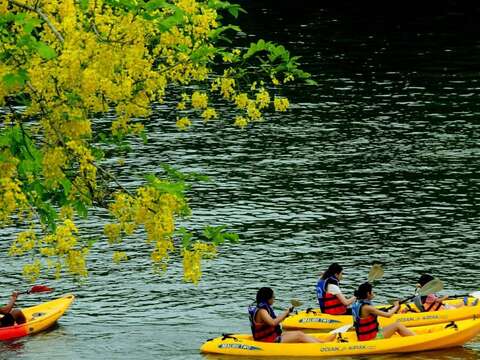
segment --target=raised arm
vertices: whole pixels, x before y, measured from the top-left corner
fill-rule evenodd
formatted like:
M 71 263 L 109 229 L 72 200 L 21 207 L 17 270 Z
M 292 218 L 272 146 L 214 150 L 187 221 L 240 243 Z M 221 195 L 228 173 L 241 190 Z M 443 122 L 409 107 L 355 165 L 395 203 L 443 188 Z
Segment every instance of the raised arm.
M 352 304 L 356 301 L 356 297 L 354 296 L 348 299 L 341 293 L 340 293 L 336 295 L 338 299 L 342 302 L 342 304 L 346 306 L 350 306 Z
M 18 293 L 17 292 L 13 292 L 11 296 L 10 300 L 8 304 L 0 308 L 0 312 L 1 314 L 5 314 L 10 313 L 17 299 L 18 295 Z
M 393 316 L 398 310 L 400 307 L 398 300 L 394 304 L 393 308 L 388 311 L 382 311 L 377 308 L 370 305 L 365 305 L 364 308 L 366 312 L 370 315 L 370 314 L 383 317 L 389 318 Z

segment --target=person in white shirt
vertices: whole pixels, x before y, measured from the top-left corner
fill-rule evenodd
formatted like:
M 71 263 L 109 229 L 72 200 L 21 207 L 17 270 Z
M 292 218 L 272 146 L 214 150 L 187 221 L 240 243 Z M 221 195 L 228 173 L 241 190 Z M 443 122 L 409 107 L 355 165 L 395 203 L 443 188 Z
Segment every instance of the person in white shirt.
M 343 268 L 337 263 L 332 263 L 329 267 L 323 274 L 317 284 L 316 288 L 318 301 L 322 312 L 325 313 L 335 315 L 350 315 L 352 310 L 347 307 L 356 301 L 355 295 L 347 299 L 343 294 L 339 286 L 340 281 L 343 277 Z

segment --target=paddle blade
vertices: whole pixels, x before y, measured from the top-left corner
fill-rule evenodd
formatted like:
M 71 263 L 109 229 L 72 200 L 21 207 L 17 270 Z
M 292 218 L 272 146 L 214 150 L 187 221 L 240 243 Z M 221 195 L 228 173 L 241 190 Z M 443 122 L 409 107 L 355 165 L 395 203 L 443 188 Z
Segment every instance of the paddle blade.
M 427 283 L 417 291 L 420 296 L 425 296 L 431 294 L 441 291 L 444 287 L 443 283 L 440 279 L 436 278 Z
M 35 285 L 27 292 L 29 293 L 33 293 L 48 292 L 53 291 L 53 289 L 48 287 L 49 286 L 41 285 Z
M 349 324 L 342 326 L 333 330 L 328 333 L 330 334 L 334 334 L 343 333 L 349 330 L 353 325 L 354 324 Z
M 384 273 L 384 271 L 381 265 L 382 264 L 374 264 L 370 270 L 367 279 L 370 283 L 383 277 Z
M 302 306 L 303 303 L 299 300 L 297 299 L 293 299 L 292 298 L 291 303 L 293 307 L 298 307 Z

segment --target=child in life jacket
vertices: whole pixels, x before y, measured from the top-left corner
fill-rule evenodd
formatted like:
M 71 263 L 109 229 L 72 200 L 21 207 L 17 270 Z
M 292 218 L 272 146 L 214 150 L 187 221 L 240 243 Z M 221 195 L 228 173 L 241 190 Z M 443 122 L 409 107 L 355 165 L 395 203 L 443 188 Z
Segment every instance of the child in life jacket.
M 278 318 L 272 308 L 274 301 L 274 294 L 272 289 L 267 287 L 263 287 L 257 291 L 256 300 L 256 304 L 249 307 L 248 309 L 253 339 L 257 341 L 283 343 L 318 343 L 325 342 L 321 340 L 307 335 L 301 331 L 282 331 L 280 324 L 294 310 L 293 306 L 285 310 Z M 331 341 L 336 338 L 334 333 L 324 341 Z
M 352 306 L 352 313 L 355 330 L 359 341 L 369 341 L 367 340 L 390 338 L 393 334 L 397 333 L 402 336 L 411 336 L 415 334 L 402 324 L 398 322 L 393 323 L 380 329 L 377 317 L 379 316 L 389 318 L 398 311 L 400 306 L 398 301 L 395 302 L 393 308 L 387 312 L 379 309 L 373 306 L 372 301 L 374 297 L 373 288 L 371 284 L 367 282 L 360 285 L 358 289 L 354 292 L 357 300 Z
M 442 302 L 448 299 L 448 295 L 440 297 L 433 293 L 425 296 L 418 295 L 414 297 L 413 301 L 417 308 L 422 312 L 427 312 L 443 310 L 456 308 L 463 307 L 468 299 L 464 299 L 464 303 L 456 304 L 445 304 Z M 418 281 L 417 288 L 421 288 L 428 283 L 435 279 L 430 274 L 424 274 L 420 276 Z
M 340 315 L 351 314 L 351 310 L 347 307 L 355 302 L 356 298 L 354 296 L 347 299 L 342 293 L 339 286 L 340 285 L 340 281 L 343 277 L 343 268 L 337 263 L 332 263 L 329 267 L 322 275 L 316 286 L 317 297 L 322 313 L 334 315 Z

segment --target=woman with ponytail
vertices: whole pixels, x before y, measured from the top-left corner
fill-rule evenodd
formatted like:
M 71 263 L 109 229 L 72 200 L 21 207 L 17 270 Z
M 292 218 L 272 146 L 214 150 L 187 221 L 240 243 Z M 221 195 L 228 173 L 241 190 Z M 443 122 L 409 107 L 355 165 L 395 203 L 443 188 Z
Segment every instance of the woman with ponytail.
M 354 325 L 357 335 L 358 341 L 365 341 L 375 339 L 390 338 L 393 334 L 397 333 L 402 336 L 411 336 L 415 334 L 403 325 L 397 322 L 384 327 L 385 328 L 380 328 L 377 318 L 379 316 L 389 318 L 398 311 L 400 306 L 398 301 L 394 302 L 394 307 L 388 312 L 382 311 L 372 305 L 372 300 L 374 297 L 373 288 L 371 284 L 367 282 L 362 284 L 361 284 L 355 292 L 357 300 L 352 306 L 352 313 Z
M 340 281 L 343 277 L 343 268 L 337 263 L 332 263 L 326 271 L 322 275 L 316 286 L 317 298 L 322 312 L 333 315 L 340 315 L 351 314 L 351 309 L 346 308 L 355 302 L 356 298 L 352 297 L 348 299 L 343 295 L 339 287 Z
M 322 340 L 309 336 L 301 331 L 288 331 L 282 332 L 280 324 L 293 310 L 293 306 L 285 310 L 278 318 L 272 308 L 274 301 L 274 294 L 272 289 L 267 287 L 263 287 L 258 290 L 256 297 L 256 304 L 252 304 L 248 309 L 253 339 L 257 341 L 284 343 L 314 343 L 323 342 Z M 333 335 L 325 341 L 331 341 L 335 338 L 335 334 L 331 334 Z

